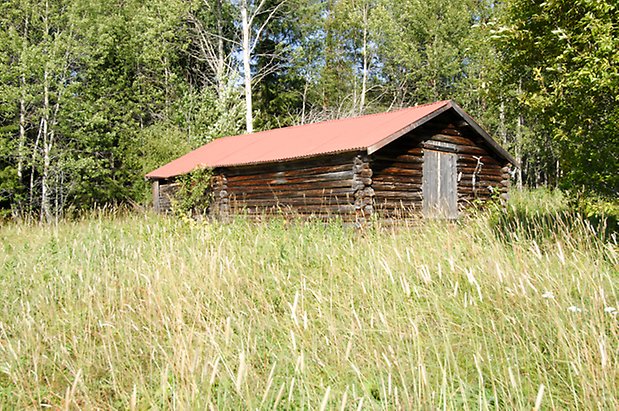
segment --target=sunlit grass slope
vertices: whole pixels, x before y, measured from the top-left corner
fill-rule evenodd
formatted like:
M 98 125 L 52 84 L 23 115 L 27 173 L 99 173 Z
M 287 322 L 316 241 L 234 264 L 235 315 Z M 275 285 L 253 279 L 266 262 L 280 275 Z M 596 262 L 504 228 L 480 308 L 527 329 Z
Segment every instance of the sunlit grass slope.
M 496 213 L 462 220 L 459 224 L 427 223 L 411 227 L 352 229 L 338 224 L 269 222 L 189 223 L 155 215 L 93 216 L 53 227 L 11 224 L 0 229 L 0 409 L 49 407 L 144 409 L 148 408 L 287 409 L 530 409 L 536 405 L 546 408 L 619 409 L 619 342 L 617 241 L 612 235 L 602 238 L 584 220 L 559 218 L 539 231 L 532 230 L 537 220 L 513 221 Z M 560 212 L 537 207 L 540 215 Z

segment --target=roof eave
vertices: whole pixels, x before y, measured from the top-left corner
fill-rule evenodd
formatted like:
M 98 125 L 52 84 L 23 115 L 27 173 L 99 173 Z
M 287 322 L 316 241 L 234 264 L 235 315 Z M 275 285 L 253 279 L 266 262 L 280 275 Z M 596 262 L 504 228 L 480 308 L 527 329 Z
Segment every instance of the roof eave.
M 291 157 L 287 157 L 276 160 L 266 160 L 241 163 L 224 163 L 213 166 L 210 166 L 203 164 L 197 166 L 192 170 L 172 175 L 159 175 L 153 174 L 156 170 L 146 175 L 145 176 L 145 180 L 162 180 L 173 178 L 190 173 L 199 169 L 209 169 L 213 170 L 217 169 L 226 168 L 247 167 L 256 166 L 278 162 L 297 161 L 307 159 L 317 158 L 328 155 L 333 155 L 351 153 L 364 153 L 367 147 L 353 147 L 352 149 L 329 151 L 321 153 L 316 153 Z

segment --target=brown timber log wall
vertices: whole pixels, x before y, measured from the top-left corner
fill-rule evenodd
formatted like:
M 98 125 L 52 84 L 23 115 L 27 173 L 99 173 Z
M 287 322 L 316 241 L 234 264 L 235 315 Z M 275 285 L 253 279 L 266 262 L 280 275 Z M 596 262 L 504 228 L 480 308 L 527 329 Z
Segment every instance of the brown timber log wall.
M 446 143 L 452 146 L 451 151 L 458 154 L 457 166 L 458 180 L 458 207 L 462 210 L 475 201 L 486 201 L 495 195 L 506 196 L 510 183 L 509 167 L 507 161 L 495 155 L 488 147 L 484 140 L 469 127 L 465 125 L 458 125 L 454 122 L 439 123 L 435 122 L 425 126 L 427 130 L 431 130 L 431 140 Z
M 168 212 L 171 208 L 171 200 L 174 196 L 178 188 L 178 184 L 172 180 L 154 180 L 152 184 L 153 184 L 153 200 L 154 210 L 157 212 Z
M 361 152 L 330 154 L 313 158 L 237 167 L 219 168 L 213 171 L 213 197 L 209 213 L 222 218 L 232 214 L 260 215 L 278 213 L 324 217 L 340 216 L 347 220 L 363 221 L 376 211 L 380 217 L 397 218 L 421 215 L 423 208 L 423 158 L 425 148 L 457 154 L 457 180 L 458 206 L 460 210 L 477 200 L 484 201 L 496 194 L 506 196 L 509 185 L 509 163 L 495 154 L 474 130 L 457 118 L 444 114 L 391 143 L 369 156 Z M 153 182 L 153 195 L 156 211 L 167 211 L 170 207 L 170 199 L 178 188 L 172 179 Z
M 265 164 L 261 165 L 215 169 L 214 192 L 216 202 L 212 212 L 219 215 L 236 214 L 262 215 L 277 213 L 320 216 L 339 215 L 348 220 L 355 219 L 367 201 L 362 194 L 371 181 L 371 171 L 368 163 L 354 153 L 346 153 L 316 158 Z
M 437 132 L 433 135 L 432 140 L 448 142 L 453 144 L 458 155 L 457 167 L 458 177 L 458 200 L 459 208 L 463 209 L 475 201 L 486 201 L 495 195 L 499 195 L 505 198 L 510 184 L 510 168 L 507 161 L 493 154 L 482 139 L 471 129 L 467 127 L 459 127 L 451 123 L 438 128 Z
M 423 151 L 418 142 L 409 136 L 404 136 L 380 150 L 371 156 L 371 165 L 373 173 L 372 182 L 372 187 L 374 191 L 374 207 L 379 216 L 389 218 L 402 218 L 420 213 L 422 209 L 422 185 Z
M 374 208 L 381 217 L 397 218 L 421 215 L 423 196 L 422 190 L 423 158 L 424 147 L 458 154 L 457 166 L 458 180 L 458 208 L 463 209 L 476 200 L 485 201 L 489 199 L 496 193 L 506 196 L 510 182 L 508 163 L 494 154 L 482 139 L 468 126 L 442 117 L 432 121 L 379 150 L 371 156 L 372 178 L 372 187 L 374 191 Z

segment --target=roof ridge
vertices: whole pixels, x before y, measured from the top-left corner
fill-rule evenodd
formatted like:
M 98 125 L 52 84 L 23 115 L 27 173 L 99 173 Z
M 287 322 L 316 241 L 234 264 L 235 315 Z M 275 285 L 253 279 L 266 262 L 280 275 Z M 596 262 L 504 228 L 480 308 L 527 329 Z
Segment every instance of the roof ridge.
M 325 120 L 312 123 L 298 124 L 259 131 L 248 134 L 240 134 L 229 136 L 225 136 L 214 139 L 210 141 L 224 140 L 237 137 L 250 136 L 263 133 L 265 134 L 279 130 L 288 129 L 288 130 L 311 125 L 332 123 L 337 121 L 352 120 L 367 117 L 373 117 L 383 115 L 396 113 L 402 111 L 425 107 L 436 104 L 449 102 L 451 100 L 440 100 L 432 102 L 421 104 L 409 107 L 399 108 L 392 111 L 364 114 L 351 117 L 334 118 L 334 119 Z

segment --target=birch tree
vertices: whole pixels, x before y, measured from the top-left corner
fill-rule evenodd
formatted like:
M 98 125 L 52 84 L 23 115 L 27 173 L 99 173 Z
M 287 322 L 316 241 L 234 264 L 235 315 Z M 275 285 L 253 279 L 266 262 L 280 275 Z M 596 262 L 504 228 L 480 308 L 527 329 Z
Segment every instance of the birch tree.
M 3 34 L 6 38 L 10 39 L 10 46 L 5 52 L 13 62 L 12 77 L 6 82 L 13 85 L 17 91 L 13 96 L 18 107 L 15 157 L 16 161 L 16 173 L 18 184 L 23 186 L 27 184 L 29 202 L 27 209 L 32 210 L 38 207 L 41 220 L 50 221 L 53 215 L 51 196 L 57 188 L 54 179 L 55 161 L 59 135 L 57 130 L 59 112 L 63 103 L 64 91 L 71 82 L 69 78 L 69 68 L 72 62 L 73 30 L 68 14 L 72 3 L 61 0 L 46 0 L 42 2 L 7 2 L 3 4 L 4 17 L 10 19 Z M 24 203 L 15 203 L 21 208 L 20 213 L 24 211 Z
M 57 127 L 60 109 L 64 103 L 65 92 L 70 82 L 69 75 L 69 69 L 74 57 L 74 29 L 69 15 L 71 2 L 60 1 L 53 3 L 49 0 L 45 0 L 40 11 L 40 19 L 42 23 L 42 41 L 40 45 L 40 52 L 44 59 L 42 59 L 42 83 L 43 99 L 40 111 L 40 124 L 38 132 L 41 143 L 42 166 L 41 170 L 40 215 L 42 220 L 51 221 L 53 216 L 51 196 L 54 189 L 62 189 L 58 187 L 52 187 L 52 178 L 54 153 L 59 135 Z
M 252 64 L 255 57 L 255 51 L 263 32 L 276 16 L 278 12 L 286 2 L 286 0 L 280 0 L 274 5 L 269 4 L 267 0 L 254 1 L 250 0 L 238 0 L 238 7 L 240 15 L 241 36 L 240 46 L 242 65 L 243 84 L 244 82 L 246 133 L 253 133 L 254 125 L 252 83 L 255 79 L 264 76 L 270 67 L 264 68 L 261 73 L 252 73 Z

